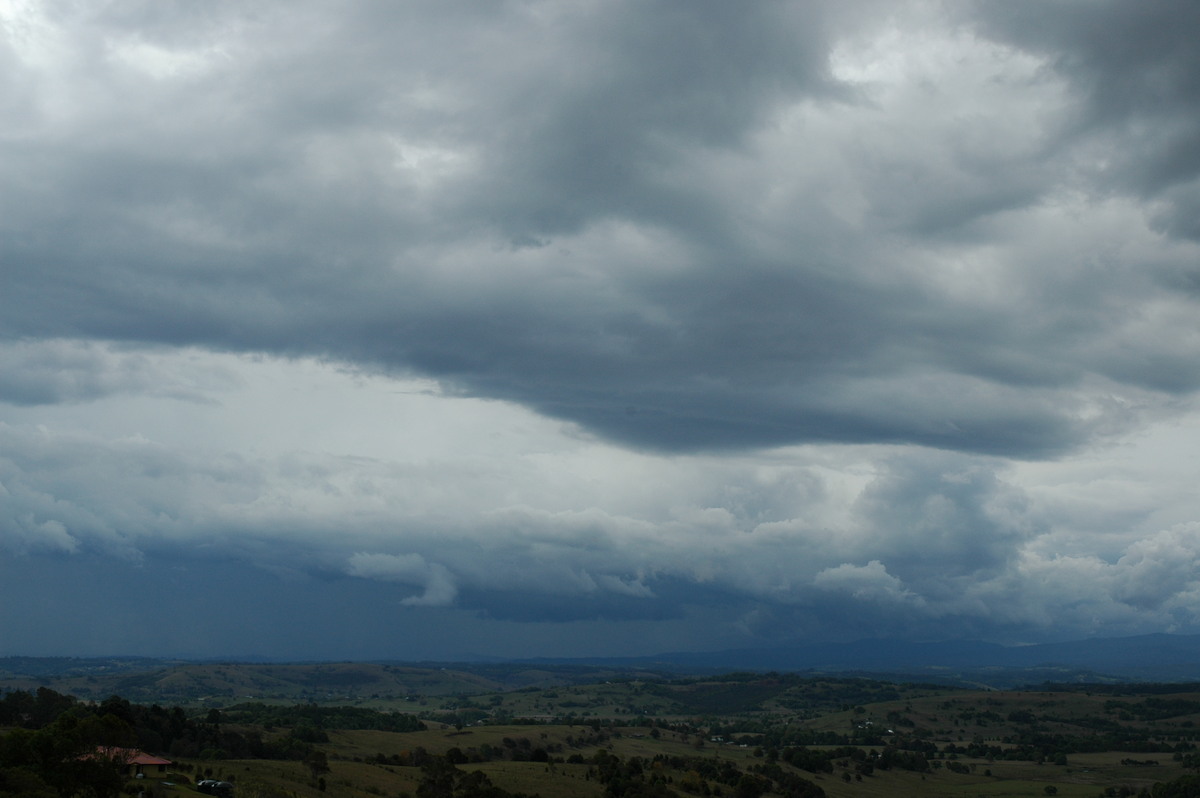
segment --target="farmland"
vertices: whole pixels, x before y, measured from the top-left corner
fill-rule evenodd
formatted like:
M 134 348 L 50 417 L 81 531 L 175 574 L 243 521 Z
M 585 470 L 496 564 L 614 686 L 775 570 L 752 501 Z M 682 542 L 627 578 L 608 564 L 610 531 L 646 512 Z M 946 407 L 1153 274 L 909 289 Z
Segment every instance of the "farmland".
M 811 674 L 750 673 L 671 677 L 662 674 L 534 671 L 478 672 L 352 664 L 272 665 L 190 665 L 112 677 L 145 691 L 161 689 L 150 707 L 126 698 L 76 700 L 43 686 L 32 693 L 10 685 L 4 704 L 25 702 L 26 713 L 6 718 L 11 735 L 33 735 L 34 717 L 51 729 L 52 702 L 74 714 L 115 715 L 130 727 L 139 746 L 172 760 L 170 775 L 134 786 L 155 796 L 192 798 L 202 777 L 228 782 L 242 798 L 294 798 L 451 795 L 632 796 L 1085 796 L 1157 794 L 1183 786 L 1200 765 L 1196 747 L 1200 714 L 1200 686 L 1183 684 L 1042 685 L 1003 691 Z M 191 695 L 169 712 L 158 704 L 176 691 Z

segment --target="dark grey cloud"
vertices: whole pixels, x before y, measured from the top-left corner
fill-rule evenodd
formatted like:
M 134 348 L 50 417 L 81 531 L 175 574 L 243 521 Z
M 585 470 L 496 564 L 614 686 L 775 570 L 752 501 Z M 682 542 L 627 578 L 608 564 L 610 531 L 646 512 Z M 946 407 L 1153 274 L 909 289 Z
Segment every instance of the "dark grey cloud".
M 683 606 L 656 595 L 656 600 L 650 601 L 634 597 L 608 594 L 589 597 L 575 596 L 549 596 L 543 593 L 526 593 L 508 591 L 502 594 L 477 593 L 467 592 L 461 596 L 460 606 L 476 610 L 483 618 L 532 623 L 572 623 L 584 620 L 623 622 L 634 620 L 646 620 L 660 622 L 681 619 L 684 615 Z
M 827 67 L 828 41 L 823 3 L 801 8 L 759 3 L 736 8 L 715 1 L 689 5 L 667 4 L 650 8 L 624 4 L 594 8 L 552 30 L 571 51 L 566 61 L 513 92 L 518 102 L 500 110 L 498 135 L 489 143 L 490 165 L 480 182 L 490 207 L 480 208 L 521 243 L 573 231 L 607 217 L 632 218 L 654 225 L 697 227 L 697 222 L 723 228 L 729 222 L 710 198 L 696 197 L 676 181 L 676 172 L 688 162 L 682 155 L 692 150 L 736 148 L 783 103 L 799 97 L 830 97 L 839 91 Z
M 41 573 L 111 560 L 125 577 L 143 570 L 152 596 L 170 596 L 169 562 L 190 591 L 210 568 L 229 577 L 205 597 L 213 614 L 251 606 L 240 641 L 284 617 L 286 602 L 263 598 L 270 584 L 332 628 L 337 611 L 319 597 L 388 611 L 347 627 L 376 637 L 436 617 L 450 625 L 423 633 L 427 651 L 468 651 L 452 634 L 478 634 L 498 651 L 512 629 L 554 650 L 580 650 L 581 628 L 611 643 L 630 630 L 663 629 L 663 649 L 823 636 L 967 634 L 1018 640 L 1102 629 L 1195 628 L 1193 562 L 1195 501 L 1144 463 L 1121 461 L 1143 429 L 1190 423 L 1200 376 L 1197 312 L 1197 15 L 1190 5 L 771 3 L 435 3 L 40 6 L 0 14 L 0 182 L 0 551 Z M 310 651 L 294 629 L 271 638 L 280 651 Z M 74 583 L 64 586 L 63 606 L 82 599 Z
M 951 150 L 877 150 L 859 136 L 863 160 L 848 175 L 881 214 L 866 230 L 832 216 L 821 188 L 761 141 L 796 109 L 867 115 L 880 100 L 830 67 L 837 34 L 859 23 L 843 10 L 834 19 L 822 6 L 606 5 L 586 8 L 418 6 L 324 10 L 214 8 L 199 25 L 161 13 L 60 12 L 70 44 L 83 46 L 56 73 L 23 66 L 41 92 L 25 96 L 25 135 L 13 137 L 6 169 L 4 335 L 71 336 L 326 356 L 392 372 L 420 371 L 466 393 L 512 400 L 628 444 L 676 451 L 767 446 L 804 441 L 895 442 L 1032 457 L 1062 453 L 1096 433 L 1078 408 L 1090 376 L 1166 396 L 1193 391 L 1199 378 L 1190 347 L 1151 363 L 1109 310 L 1155 302 L 1157 288 L 1133 263 L 1119 279 L 1096 287 L 1086 272 L 1048 263 L 1027 270 L 1001 263 L 1020 298 L 997 308 L 949 293 L 918 265 L 923 258 L 976 257 L 947 251 L 963 226 L 1033 206 L 1064 178 L 1031 157 L 961 130 Z M 1089 82 L 1096 126 L 1138 113 L 1173 114 L 1188 99 L 1186 48 L 1138 45 L 1119 62 L 1098 59 L 1105 29 L 1057 44 L 1069 14 L 988 11 L 988 28 L 1033 51 L 1062 46 L 1070 79 Z M 1162 73 L 1159 99 L 1140 101 L 1105 88 L 1119 72 L 1130 85 Z M 1189 19 L 1155 12 L 1140 22 L 1139 43 L 1162 27 L 1178 43 Z M 802 122 L 786 129 L 829 149 L 833 133 Z M 786 192 L 787 200 L 769 213 L 748 206 L 767 192 Z M 1097 302 L 1063 302 L 1082 289 Z M 933 103 L 958 101 L 948 86 Z
M 1200 22 L 1200 8 L 1181 0 L 1144 6 L 1115 2 L 1096 2 L 981 4 L 972 10 L 981 19 L 980 31 L 997 39 L 1043 55 L 1051 69 L 1068 79 L 1079 101 L 1063 132 L 1072 137 L 1082 137 L 1091 146 L 1084 151 L 1091 161 L 1080 165 L 1102 183 L 1163 201 L 1166 207 L 1156 214 L 1156 222 L 1168 234 L 1197 240 L 1200 207 L 1197 183 L 1200 172 L 1200 56 L 1193 44 Z
M 918 590 L 926 586 L 949 593 L 951 580 L 983 581 L 994 577 L 1011 567 L 1023 543 L 1041 532 L 1027 510 L 1027 499 L 1020 491 L 1004 483 L 986 463 L 947 458 L 899 459 L 861 495 L 859 510 L 879 531 L 895 530 L 895 534 L 880 535 L 887 543 L 874 549 L 874 553 L 886 561 L 890 572 Z

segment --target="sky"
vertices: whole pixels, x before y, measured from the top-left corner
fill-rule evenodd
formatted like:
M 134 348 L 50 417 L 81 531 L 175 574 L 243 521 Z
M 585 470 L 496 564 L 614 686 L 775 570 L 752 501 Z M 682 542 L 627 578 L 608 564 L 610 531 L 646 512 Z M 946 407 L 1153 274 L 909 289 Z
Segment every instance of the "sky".
M 1200 634 L 1200 3 L 1008 0 L 1004 2 L 511 0 L 491 2 L 74 2 L 0 1 L 0 655 L 260 656 L 287 659 L 421 659 L 626 656 L 885 638 L 1029 643 L 1158 632 Z

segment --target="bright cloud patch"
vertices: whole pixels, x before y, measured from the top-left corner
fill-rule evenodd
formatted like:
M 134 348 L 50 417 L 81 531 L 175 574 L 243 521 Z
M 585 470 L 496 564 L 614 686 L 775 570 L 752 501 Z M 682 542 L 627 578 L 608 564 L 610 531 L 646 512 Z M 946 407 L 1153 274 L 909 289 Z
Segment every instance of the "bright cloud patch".
M 347 572 L 354 576 L 413 584 L 424 587 L 422 595 L 405 598 L 401 603 L 413 606 L 445 606 L 452 603 L 457 593 L 452 574 L 439 563 L 428 563 L 419 554 L 398 555 L 357 553 L 349 559 Z

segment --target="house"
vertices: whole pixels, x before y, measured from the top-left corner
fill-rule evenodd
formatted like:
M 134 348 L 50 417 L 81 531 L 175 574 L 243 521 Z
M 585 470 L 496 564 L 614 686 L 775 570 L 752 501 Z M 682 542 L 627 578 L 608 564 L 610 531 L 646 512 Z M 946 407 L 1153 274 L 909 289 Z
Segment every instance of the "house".
M 97 749 L 97 756 L 115 761 L 123 766 L 126 775 L 131 778 L 164 775 L 172 762 L 166 759 L 147 754 L 137 749 L 113 747 L 102 747 Z

